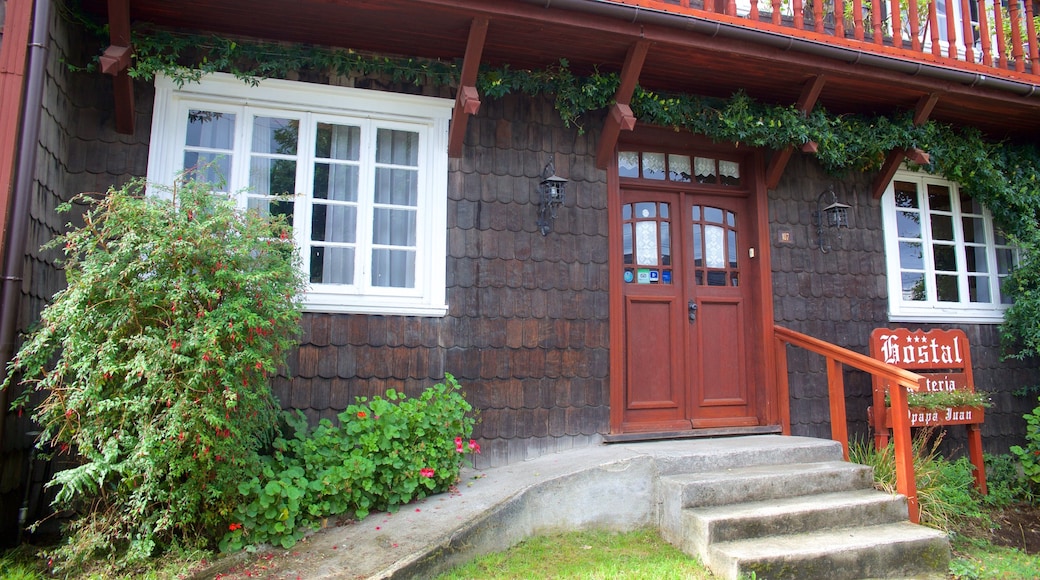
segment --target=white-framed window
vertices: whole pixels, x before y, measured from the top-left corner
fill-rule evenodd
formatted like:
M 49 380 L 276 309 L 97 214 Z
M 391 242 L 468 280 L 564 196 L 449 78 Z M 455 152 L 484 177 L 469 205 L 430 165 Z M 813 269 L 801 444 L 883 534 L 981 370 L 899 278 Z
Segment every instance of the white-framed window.
M 209 167 L 196 175 L 236 196 L 241 207 L 289 216 L 309 284 L 304 301 L 307 311 L 442 316 L 447 312 L 445 293 L 447 174 L 447 134 L 453 101 L 446 99 L 280 80 L 263 80 L 255 87 L 226 74 L 209 74 L 199 83 L 180 87 L 165 77 L 157 78 L 148 169 L 149 182 L 170 185 L 185 168 Z
M 936 176 L 906 171 L 898 171 L 881 199 L 889 297 L 889 316 L 892 321 L 923 322 L 959 322 L 1000 323 L 1011 300 L 1001 293 L 1001 285 L 1018 261 L 1017 251 L 994 224 L 990 212 L 971 197 L 966 190 L 955 183 Z

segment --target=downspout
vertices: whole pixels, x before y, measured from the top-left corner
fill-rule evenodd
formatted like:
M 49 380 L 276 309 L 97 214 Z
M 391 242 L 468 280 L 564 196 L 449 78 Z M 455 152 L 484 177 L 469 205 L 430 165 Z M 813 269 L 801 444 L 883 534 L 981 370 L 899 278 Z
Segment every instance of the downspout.
M 27 239 L 33 185 L 35 180 L 35 170 L 42 110 L 42 101 L 50 15 L 50 0 L 36 0 L 33 12 L 32 36 L 28 46 L 28 61 L 23 102 L 23 112 L 12 195 L 7 220 L 7 233 L 3 248 L 3 268 L 0 280 L 0 375 L 0 382 L 7 377 L 7 364 L 13 357 L 19 312 L 20 294 L 23 277 L 23 263 Z M 9 404 L 10 388 L 0 391 L 0 434 L 5 433 L 4 426 Z
M 940 66 L 902 60 L 811 40 L 747 28 L 737 25 L 701 19 L 641 6 L 611 2 L 607 0 L 524 0 L 543 7 L 565 9 L 608 17 L 633 23 L 658 25 L 675 29 L 681 29 L 711 37 L 720 37 L 769 46 L 780 50 L 798 52 L 840 61 L 850 64 L 861 64 L 913 76 L 921 76 L 974 87 L 983 87 L 1007 92 L 1024 97 L 1040 97 L 1040 92 L 1034 84 L 990 77 L 983 74 L 952 69 Z

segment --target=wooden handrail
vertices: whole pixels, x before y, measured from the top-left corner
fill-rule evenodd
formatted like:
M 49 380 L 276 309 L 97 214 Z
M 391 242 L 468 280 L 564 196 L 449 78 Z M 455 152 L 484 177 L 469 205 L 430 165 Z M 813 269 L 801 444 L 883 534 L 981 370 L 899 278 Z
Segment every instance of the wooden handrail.
M 776 325 L 774 331 L 778 361 L 776 378 L 782 394 L 788 392 L 788 383 L 785 345 L 790 344 L 810 351 L 825 357 L 826 362 L 832 438 L 842 444 L 845 459 L 849 460 L 844 383 L 841 368 L 846 365 L 866 372 L 878 378 L 887 385 L 890 397 L 896 469 L 897 491 L 907 498 L 909 515 L 912 522 L 918 523 L 920 514 L 913 468 L 913 457 L 906 389 L 917 391 L 922 388 L 923 376 L 810 336 Z
M 824 0 L 808 3 L 803 0 L 784 2 L 777 0 L 680 0 L 612 0 L 617 3 L 634 5 L 711 20 L 720 20 L 752 29 L 828 42 L 867 52 L 900 53 L 900 57 L 978 71 L 989 70 L 990 74 L 1009 78 L 1040 77 L 1040 45 L 1031 0 L 979 0 L 974 21 L 968 0 L 880 0 L 873 2 L 858 0 Z M 945 23 L 939 23 L 940 5 Z

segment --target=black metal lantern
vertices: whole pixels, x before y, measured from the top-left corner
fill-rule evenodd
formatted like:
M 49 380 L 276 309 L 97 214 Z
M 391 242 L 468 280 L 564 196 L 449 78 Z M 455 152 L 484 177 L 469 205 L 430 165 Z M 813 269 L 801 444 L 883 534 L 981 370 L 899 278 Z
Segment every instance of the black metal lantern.
M 823 253 L 827 253 L 831 248 L 829 244 L 825 239 L 825 228 L 839 228 L 836 236 L 840 241 L 840 227 L 849 228 L 848 213 L 849 205 L 839 202 L 832 187 L 828 187 L 817 198 L 815 211 L 813 213 L 813 223 L 817 228 L 817 245 Z
M 557 209 L 565 202 L 567 179 L 557 176 L 555 172 L 554 157 L 550 156 L 548 161 L 543 170 L 538 188 L 539 200 L 537 224 L 542 235 L 547 235 L 552 228 L 552 223 L 557 217 Z

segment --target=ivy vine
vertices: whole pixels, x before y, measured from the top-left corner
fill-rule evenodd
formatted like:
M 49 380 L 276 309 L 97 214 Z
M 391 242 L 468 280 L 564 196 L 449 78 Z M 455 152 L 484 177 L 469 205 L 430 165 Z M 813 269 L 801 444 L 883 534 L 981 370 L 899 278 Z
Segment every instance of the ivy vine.
M 956 127 L 933 121 L 915 126 L 910 110 L 893 116 L 839 115 L 819 107 L 805 115 L 794 106 L 760 103 L 741 91 L 726 99 L 654 91 L 637 86 L 631 102 L 632 111 L 642 122 L 690 131 L 717 140 L 776 150 L 816 142 L 816 160 L 830 173 L 877 171 L 890 150 L 919 148 L 930 153 L 930 166 L 920 168 L 964 185 L 977 200 L 990 209 L 1006 235 L 1022 250 L 1023 261 L 1005 282 L 1004 292 L 1015 300 L 1002 327 L 1006 356 L 1020 358 L 1040 355 L 1040 258 L 1040 215 L 1040 152 L 1035 145 L 992 141 L 972 127 Z M 197 81 L 205 74 L 221 70 L 256 85 L 260 78 L 292 78 L 307 75 L 370 76 L 409 86 L 456 86 L 462 62 L 382 56 L 346 49 L 334 49 L 310 45 L 237 40 L 215 36 L 177 33 L 145 24 L 135 26 L 131 37 L 135 52 L 129 73 L 134 79 L 149 80 L 161 72 L 180 84 Z M 619 74 L 596 72 L 583 76 L 574 73 L 565 59 L 543 70 L 483 67 L 478 78 L 478 91 L 486 98 L 499 98 L 512 94 L 554 97 L 555 107 L 565 124 L 581 129 L 584 115 L 610 106 L 619 83 Z

